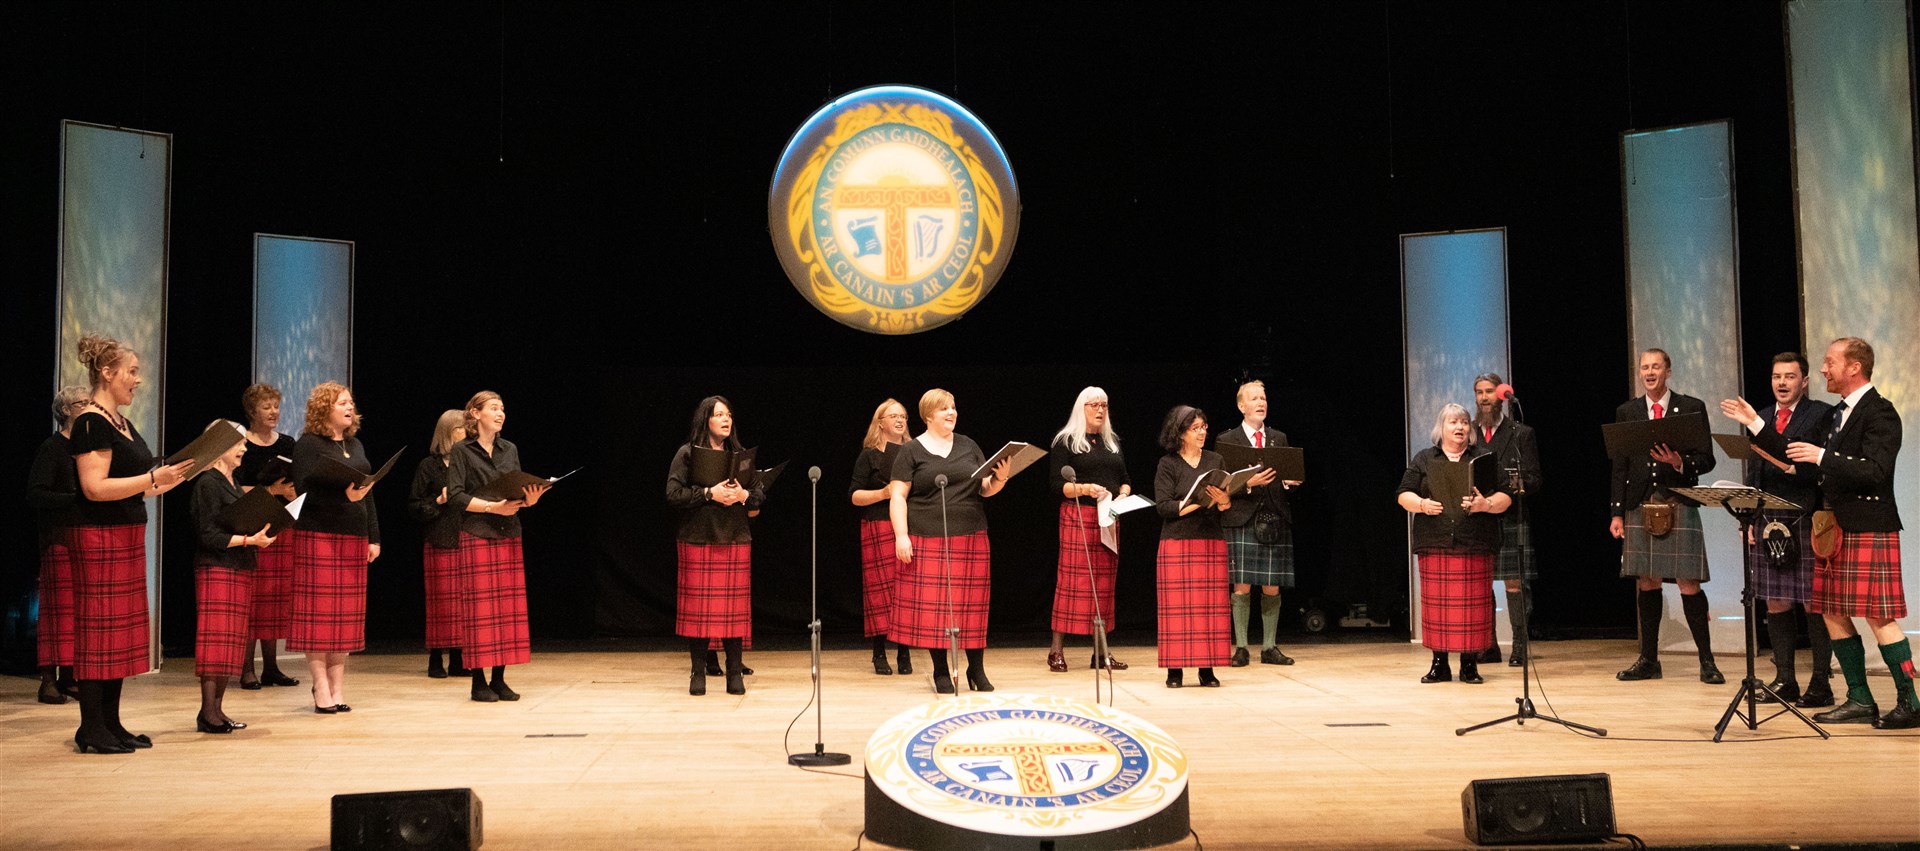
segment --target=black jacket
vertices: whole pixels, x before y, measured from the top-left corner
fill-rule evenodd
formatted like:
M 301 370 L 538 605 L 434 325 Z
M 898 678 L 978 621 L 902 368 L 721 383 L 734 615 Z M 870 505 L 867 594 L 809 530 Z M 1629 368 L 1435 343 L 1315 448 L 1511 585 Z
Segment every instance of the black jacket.
M 1638 508 L 1650 494 L 1665 492 L 1668 488 L 1697 486 L 1701 474 L 1711 471 L 1716 462 L 1712 451 L 1682 451 L 1683 470 L 1679 471 L 1646 457 L 1638 459 L 1613 458 L 1611 516 L 1623 517 L 1627 511 Z M 1662 413 L 1663 417 L 1706 412 L 1705 404 L 1699 399 L 1670 391 L 1670 409 Z M 1648 419 L 1648 403 L 1644 397 L 1637 397 L 1619 406 L 1614 422 L 1644 421 Z
M 1789 500 L 1809 511 L 1817 507 L 1819 497 L 1819 472 L 1810 465 L 1795 465 L 1795 473 L 1789 474 L 1762 458 L 1755 457 L 1748 464 L 1744 483 Z M 1763 431 L 1782 439 L 1778 453 L 1768 449 L 1768 453 L 1789 464 L 1783 453 L 1786 442 L 1823 443 L 1830 423 L 1831 406 L 1826 403 L 1804 397 L 1796 407 L 1783 434 L 1773 432 L 1778 404 L 1772 405 L 1758 412 L 1764 422 Z M 1761 438 L 1753 435 L 1750 441 L 1759 446 Z
M 1270 505 L 1278 514 L 1284 524 L 1290 525 L 1292 519 L 1286 488 L 1277 481 L 1270 485 L 1254 488 L 1250 494 L 1233 494 L 1232 508 L 1220 515 L 1220 522 L 1223 527 L 1241 527 L 1250 522 L 1257 508 L 1262 504 Z M 1217 435 L 1215 439 L 1216 444 L 1227 444 L 1244 446 L 1251 446 L 1244 428 L 1237 425 Z M 1285 433 L 1270 427 L 1263 427 L 1265 445 L 1271 447 L 1289 446 Z
M 1821 493 L 1827 507 L 1834 511 L 1843 532 L 1891 532 L 1903 529 L 1893 491 L 1895 462 L 1902 438 L 1902 426 L 1896 407 L 1871 387 L 1845 421 L 1841 433 L 1824 442 L 1825 454 L 1819 468 Z M 1754 444 L 1783 459 L 1787 441 L 1769 428 L 1752 437 Z M 1824 435 L 1829 428 L 1834 412 L 1830 411 L 1818 434 Z

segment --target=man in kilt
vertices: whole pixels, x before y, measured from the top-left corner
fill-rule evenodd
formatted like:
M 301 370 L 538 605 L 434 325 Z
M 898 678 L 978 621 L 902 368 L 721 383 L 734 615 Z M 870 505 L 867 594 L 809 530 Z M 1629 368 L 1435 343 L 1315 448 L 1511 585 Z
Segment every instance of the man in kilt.
M 1507 416 L 1498 388 L 1504 383 L 1500 375 L 1489 372 L 1476 377 L 1474 383 L 1476 414 L 1471 443 L 1492 453 L 1501 471 L 1518 470 L 1527 496 L 1538 494 L 1542 481 L 1535 433 L 1532 428 Z M 1529 524 L 1518 509 L 1500 513 L 1501 544 L 1495 557 L 1492 578 L 1494 582 L 1505 582 L 1513 648 L 1508 665 L 1522 667 L 1527 659 L 1529 637 L 1526 633 L 1526 608 L 1530 603 L 1528 585 L 1536 576 Z M 1490 635 L 1488 649 L 1480 655 L 1482 663 L 1498 663 L 1501 657 L 1497 641 Z
M 1874 351 L 1862 338 L 1845 337 L 1832 342 L 1825 353 L 1822 371 L 1828 391 L 1843 398 L 1833 409 L 1824 442 L 1788 441 L 1780 434 L 1761 427 L 1752 438 L 1757 446 L 1798 466 L 1807 464 L 1818 471 L 1822 498 L 1841 529 L 1838 550 L 1815 565 L 1810 608 L 1823 614 L 1848 690 L 1846 703 L 1814 718 L 1821 723 L 1871 723 L 1882 729 L 1920 728 L 1920 700 L 1916 700 L 1911 646 L 1896 622 L 1908 614 L 1901 580 L 1900 521 L 1894 491 L 1895 462 L 1903 435 L 1897 408 L 1871 385 Z M 1863 640 L 1852 622 L 1855 616 L 1865 619 L 1891 672 L 1897 694 L 1897 706 L 1881 717 L 1866 678 Z
M 1811 466 L 1790 464 L 1782 456 L 1762 451 L 1748 464 L 1744 483 L 1797 504 L 1799 509 L 1765 509 L 1751 531 L 1746 559 L 1753 578 L 1752 594 L 1765 601 L 1767 628 L 1777 675 L 1761 696 L 1762 702 L 1774 702 L 1774 695 L 1801 707 L 1826 707 L 1835 704 L 1830 685 L 1832 655 L 1824 622 L 1810 615 L 1815 558 L 1810 519 L 1818 498 L 1818 473 Z M 1742 398 L 1722 401 L 1721 411 L 1745 426 L 1774 431 L 1785 441 L 1823 442 L 1832 406 L 1806 397 L 1811 375 L 1806 357 L 1798 352 L 1783 352 L 1774 356 L 1769 380 L 1776 404 L 1758 412 Z M 1795 658 L 1800 631 L 1795 606 L 1806 612 L 1805 627 L 1812 649 L 1812 674 L 1804 694 L 1798 685 Z M 1789 544 L 1782 559 L 1771 557 L 1766 539 L 1775 523 L 1785 528 Z
M 1726 682 L 1712 657 L 1707 600 L 1699 586 L 1710 578 L 1698 508 L 1679 504 L 1670 497 L 1668 488 L 1693 486 L 1716 464 L 1712 452 L 1704 450 L 1677 451 L 1662 444 L 1651 449 L 1647 459 L 1613 459 L 1610 534 L 1624 541 L 1620 576 L 1636 578 L 1639 655 L 1633 664 L 1616 674 L 1619 681 L 1657 679 L 1663 676 L 1658 658 L 1663 581 L 1672 580 L 1679 586 L 1684 615 L 1693 637 L 1700 662 L 1700 680 L 1711 685 Z M 1671 361 L 1667 351 L 1653 347 L 1640 353 L 1638 377 L 1645 394 L 1618 407 L 1615 422 L 1643 421 L 1706 412 L 1702 400 L 1670 391 Z
M 1290 525 L 1291 516 L 1284 485 L 1275 486 L 1276 471 L 1269 467 L 1250 480 L 1244 496 L 1218 518 L 1225 534 L 1229 564 L 1230 603 L 1234 644 L 1232 667 L 1249 665 L 1248 636 L 1252 585 L 1261 585 L 1262 664 L 1291 665 L 1296 661 L 1277 648 L 1277 628 L 1281 607 L 1280 588 L 1295 585 L 1294 548 Z M 1263 381 L 1244 382 L 1236 391 L 1236 405 L 1244 417 L 1241 425 L 1217 434 L 1215 443 L 1259 447 L 1288 445 L 1285 433 L 1264 426 L 1268 407 Z M 1260 539 L 1254 517 L 1262 508 L 1277 520 L 1267 542 Z

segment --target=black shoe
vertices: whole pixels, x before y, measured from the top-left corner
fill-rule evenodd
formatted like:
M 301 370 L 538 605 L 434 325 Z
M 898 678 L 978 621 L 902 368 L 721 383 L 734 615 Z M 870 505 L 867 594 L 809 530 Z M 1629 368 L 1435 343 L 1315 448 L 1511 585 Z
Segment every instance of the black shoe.
M 124 731 L 115 732 L 116 740 L 123 746 L 135 749 L 150 749 L 153 745 L 152 740 L 146 734 L 134 734 Z
M 971 691 L 980 692 L 991 692 L 996 689 L 982 670 L 974 667 L 968 667 L 965 676 Z
M 898 650 L 895 667 L 898 675 L 909 675 L 913 673 L 910 652 L 903 647 Z
M 1294 665 L 1296 660 L 1282 653 L 1276 646 L 1264 648 L 1261 652 L 1260 657 L 1262 664 L 1273 665 Z
M 726 692 L 731 695 L 743 695 L 747 692 L 743 679 L 745 668 L 736 671 L 728 672 L 726 676 Z
M 936 694 L 956 694 L 953 681 L 950 675 L 941 675 L 937 674 L 933 677 Z
M 688 690 L 689 695 L 694 696 L 704 696 L 707 690 L 706 681 L 706 674 L 704 669 L 693 671 L 690 676 L 690 682 Z
M 1484 680 L 1477 671 L 1478 662 L 1463 653 L 1460 669 L 1459 681 L 1468 684 L 1483 684 Z
M 1203 687 L 1214 688 L 1220 687 L 1221 683 L 1214 675 L 1211 668 L 1201 668 L 1199 671 L 1199 685 Z
M 296 686 L 301 682 L 297 679 L 288 677 L 276 670 L 268 672 L 261 677 L 261 685 L 284 687 Z
M 1763 691 L 1756 695 L 1757 701 L 1761 703 L 1796 703 L 1801 697 L 1801 693 L 1797 683 L 1789 680 L 1776 679 L 1766 685 L 1767 691 Z
M 884 650 L 875 650 L 872 656 L 872 661 L 875 675 L 884 676 L 891 676 L 893 671 L 887 660 Z
M 1183 688 L 1183 669 L 1169 669 L 1166 681 L 1166 688 Z
M 133 748 L 122 744 L 117 740 L 110 737 L 105 739 L 77 732 L 74 739 L 77 751 L 83 755 L 90 752 L 102 754 L 129 754 L 133 752 Z
M 755 670 L 749 666 L 743 665 L 741 666 L 740 673 L 744 676 L 751 676 L 755 674 Z
M 1230 662 L 1231 667 L 1245 667 L 1249 665 L 1250 661 L 1250 655 L 1247 647 L 1242 646 L 1235 649 Z
M 503 681 L 491 685 L 489 688 L 501 701 L 516 701 L 520 699 L 520 695 Z
M 1876 704 L 1870 703 L 1864 704 L 1849 700 L 1832 710 L 1814 715 L 1813 720 L 1822 724 L 1855 723 L 1873 724 L 1878 722 L 1879 714 Z
M 1812 708 L 1827 707 L 1835 705 L 1835 697 L 1826 680 L 1814 680 L 1798 700 L 1794 701 L 1795 706 L 1802 708 Z
M 196 716 L 196 731 L 200 733 L 219 734 L 230 734 L 244 725 L 237 726 L 229 721 L 219 724 L 210 723 L 200 716 Z
M 65 704 L 68 700 L 59 690 L 56 684 L 49 680 L 43 680 L 40 685 L 37 699 L 39 703 L 55 705 Z
M 338 703 L 333 707 L 336 712 L 341 713 L 348 713 L 352 711 L 352 707 L 343 703 Z
M 247 678 L 243 678 L 240 683 L 240 687 L 244 690 L 261 690 L 263 686 L 262 682 L 256 678 L 251 679 Z
M 1433 660 L 1429 671 L 1420 678 L 1420 682 L 1428 684 L 1433 683 L 1451 681 L 1452 677 L 1451 669 L 1447 661 L 1443 658 L 1437 658 Z
M 1104 666 L 1097 655 L 1090 658 L 1090 669 L 1118 670 L 1128 670 L 1129 664 L 1119 660 L 1109 654 L 1105 660 Z
M 450 678 L 466 678 L 472 675 L 473 669 L 462 667 L 455 667 L 451 666 L 447 668 L 447 673 Z
M 1516 647 L 1509 657 L 1507 663 L 1509 667 L 1523 667 L 1527 664 L 1528 652 L 1524 647 Z
M 427 674 L 430 678 L 441 679 L 447 678 L 448 674 L 443 664 L 442 659 L 439 653 L 435 652 L 431 657 L 427 670 Z
M 496 702 L 500 700 L 500 696 L 489 687 L 482 685 L 471 686 L 470 693 L 471 700 L 478 702 Z
M 1713 661 L 1709 659 L 1703 659 L 1701 663 L 1699 677 L 1702 683 L 1715 685 L 1724 684 L 1726 680 Z
M 1920 727 L 1920 709 L 1915 708 L 1904 701 L 1900 701 L 1895 709 L 1880 717 L 1874 724 L 1875 728 L 1884 730 L 1899 729 L 1908 729 Z
M 335 714 L 340 710 L 335 706 L 321 706 L 315 705 L 312 710 L 317 714 Z
M 1503 661 L 1500 649 L 1497 643 L 1477 654 L 1477 662 L 1492 664 L 1497 664 Z
M 1616 679 L 1622 681 L 1631 681 L 1655 679 L 1663 678 L 1660 662 L 1639 657 L 1632 665 L 1616 674 Z

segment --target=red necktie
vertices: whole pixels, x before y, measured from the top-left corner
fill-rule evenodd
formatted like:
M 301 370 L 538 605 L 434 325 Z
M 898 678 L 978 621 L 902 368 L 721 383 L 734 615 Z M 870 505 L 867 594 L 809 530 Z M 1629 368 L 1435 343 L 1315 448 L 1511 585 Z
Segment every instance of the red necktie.
M 1784 433 L 1792 414 L 1792 409 L 1781 408 L 1777 410 L 1776 427 L 1777 433 Z
M 1490 444 L 1493 431 L 1492 427 L 1483 427 L 1483 433 L 1484 435 L 1483 442 Z
M 1659 419 L 1663 417 L 1664 409 L 1657 401 L 1651 404 L 1652 419 Z
M 1264 446 L 1263 431 L 1254 432 L 1254 446 L 1257 448 L 1261 448 Z

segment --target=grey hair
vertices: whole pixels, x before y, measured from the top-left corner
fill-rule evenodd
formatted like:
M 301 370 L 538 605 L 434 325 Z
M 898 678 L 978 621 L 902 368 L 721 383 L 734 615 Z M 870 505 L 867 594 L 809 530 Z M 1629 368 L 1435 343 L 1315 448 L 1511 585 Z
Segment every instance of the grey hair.
M 1109 401 L 1105 390 L 1096 386 L 1089 386 L 1080 391 L 1073 406 L 1068 422 L 1054 437 L 1054 443 L 1065 441 L 1070 453 L 1079 454 L 1089 451 L 1091 447 L 1086 428 L 1085 404 L 1095 401 Z M 1101 433 L 1101 442 L 1109 452 L 1119 453 L 1119 439 L 1112 422 L 1111 409 L 1109 408 L 1108 422 Z
M 1464 406 L 1456 403 L 1448 403 L 1440 409 L 1434 425 L 1430 431 L 1430 439 L 1436 446 L 1440 443 L 1444 427 L 1449 420 L 1455 416 L 1467 421 L 1471 426 L 1472 417 Z

